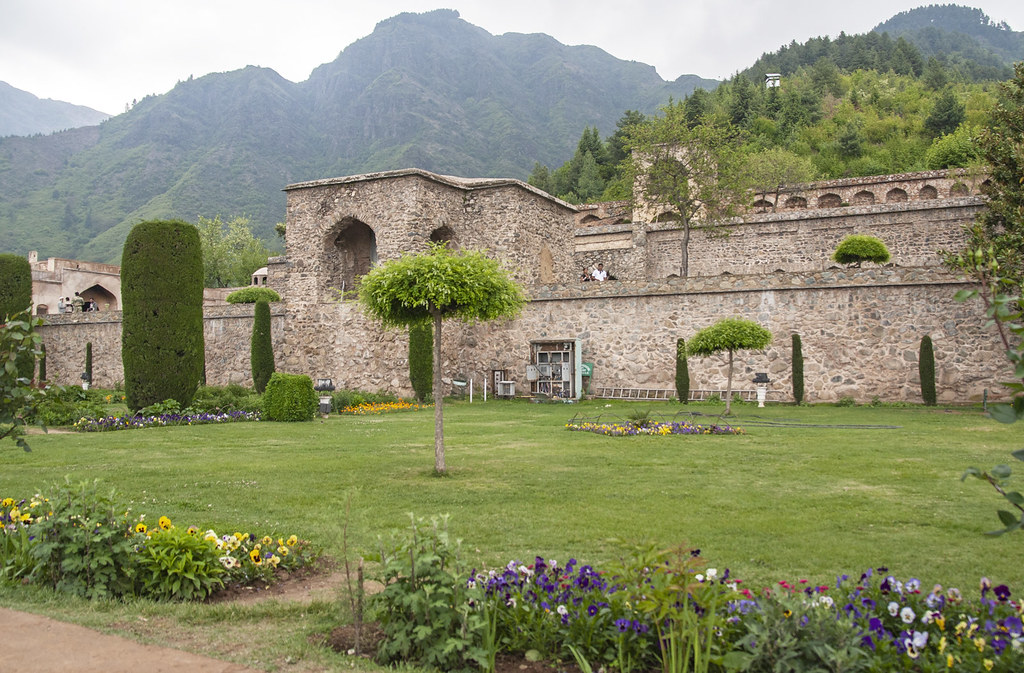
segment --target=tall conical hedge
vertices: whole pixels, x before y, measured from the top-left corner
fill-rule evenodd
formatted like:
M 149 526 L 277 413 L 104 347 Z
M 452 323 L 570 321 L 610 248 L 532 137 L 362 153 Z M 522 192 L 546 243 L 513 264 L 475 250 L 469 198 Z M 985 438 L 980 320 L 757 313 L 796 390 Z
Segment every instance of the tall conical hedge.
M 31 266 L 26 258 L 15 254 L 5 253 L 0 255 L 0 321 L 6 322 L 7 318 L 16 314 L 31 310 L 32 304 L 32 291 Z M 31 379 L 35 369 L 35 359 L 28 353 L 17 359 L 18 377 Z
M 929 406 L 935 406 L 937 401 L 935 361 L 933 346 L 930 336 L 926 335 L 921 339 L 919 354 L 919 373 L 921 388 L 921 392 L 924 403 Z
M 690 385 L 686 347 L 684 339 L 680 338 L 677 341 L 676 354 L 675 385 L 679 401 L 684 404 L 689 402 Z
M 85 360 L 85 369 L 84 373 L 86 377 L 84 380 L 91 384 L 93 379 L 93 360 L 92 345 L 91 341 L 86 343 Z
M 433 369 L 433 327 L 429 322 L 410 324 L 409 331 L 409 370 L 410 380 L 417 400 L 422 402 L 428 399 L 432 392 Z
M 794 333 L 792 336 L 792 380 L 794 400 L 796 404 L 802 404 L 805 392 L 804 387 L 804 362 L 802 352 L 802 341 L 799 334 Z
M 122 360 L 124 368 L 126 401 L 129 408 L 134 410 L 173 398 L 183 407 L 189 404 L 201 380 L 204 368 L 203 303 L 203 268 L 200 238 L 197 229 L 186 221 L 147 221 L 136 225 L 129 234 L 123 248 L 121 273 L 123 318 L 122 327 Z
M 268 301 L 260 300 L 255 303 L 253 329 L 251 339 L 251 368 L 255 391 L 263 395 L 271 376 L 275 371 L 275 366 L 271 335 L 271 315 Z

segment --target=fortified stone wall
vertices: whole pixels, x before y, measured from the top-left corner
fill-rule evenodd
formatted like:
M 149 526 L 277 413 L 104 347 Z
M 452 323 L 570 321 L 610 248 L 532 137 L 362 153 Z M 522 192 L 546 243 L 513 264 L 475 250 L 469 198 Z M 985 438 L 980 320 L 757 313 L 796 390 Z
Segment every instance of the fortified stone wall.
M 965 242 L 964 228 L 984 206 L 978 196 L 952 199 L 895 203 L 824 210 L 820 209 L 757 214 L 721 227 L 713 234 L 697 230 L 692 231 L 689 247 L 689 276 L 786 272 L 816 272 L 836 265 L 830 258 L 838 243 L 849 234 L 867 234 L 882 239 L 892 254 L 892 265 L 904 267 L 933 267 L 941 265 L 940 250 L 956 250 Z M 679 275 L 682 232 L 670 223 L 633 223 L 581 229 L 576 232 L 574 250 L 578 266 L 602 262 L 612 275 L 621 280 L 641 280 Z
M 93 386 L 112 388 L 124 381 L 121 357 L 121 311 L 51 315 L 44 316 L 45 323 L 39 328 L 47 353 L 47 373 L 50 380 L 61 385 L 79 385 L 84 371 L 86 342 L 91 342 L 93 355 Z M 253 304 L 204 307 L 204 336 L 206 348 L 206 381 L 213 386 L 234 383 L 251 386 L 250 346 L 253 323 Z M 272 342 L 277 344 L 284 340 L 284 308 L 276 302 L 271 304 L 271 326 Z M 276 355 L 277 365 L 280 369 L 280 358 Z

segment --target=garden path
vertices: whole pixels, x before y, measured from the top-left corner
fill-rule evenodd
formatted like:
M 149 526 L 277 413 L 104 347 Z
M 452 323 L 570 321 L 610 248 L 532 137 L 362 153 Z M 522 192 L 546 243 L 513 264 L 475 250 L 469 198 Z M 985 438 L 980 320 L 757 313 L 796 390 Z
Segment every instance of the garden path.
M 38 615 L 0 608 L 0 621 L 4 626 L 4 640 L 3 653 L 0 657 L 0 673 L 139 673 L 179 673 L 183 671 L 203 671 L 207 673 L 258 673 L 253 669 L 235 664 L 169 648 L 143 644 L 124 638 L 104 634 L 76 625 L 62 622 Z

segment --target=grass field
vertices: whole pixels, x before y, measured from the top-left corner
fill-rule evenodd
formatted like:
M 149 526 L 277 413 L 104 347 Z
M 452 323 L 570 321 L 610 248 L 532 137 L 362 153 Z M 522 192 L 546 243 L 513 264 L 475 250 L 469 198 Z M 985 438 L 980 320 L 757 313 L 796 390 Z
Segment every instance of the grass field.
M 1022 428 L 997 424 L 977 409 L 838 407 L 735 406 L 730 423 L 745 429 L 742 436 L 609 437 L 563 429 L 573 415 L 622 419 L 636 408 L 670 416 L 684 409 L 710 415 L 696 421 L 714 423 L 723 406 L 591 401 L 575 405 L 542 405 L 495 401 L 445 405 L 448 477 L 433 476 L 433 415 L 429 410 L 378 416 L 343 416 L 301 424 L 251 423 L 84 434 L 51 434 L 31 437 L 31 454 L 8 445 L 0 480 L 0 496 L 26 497 L 68 474 L 72 480 L 100 479 L 149 520 L 167 514 L 176 524 L 305 537 L 340 558 L 347 499 L 352 498 L 348 524 L 350 554 L 373 551 L 378 536 L 407 524 L 409 511 L 423 517 L 450 513 L 450 531 L 463 540 L 469 563 L 495 565 L 540 555 L 562 561 L 571 557 L 597 564 L 616 555 L 615 537 L 699 546 L 712 567 L 729 568 L 750 587 L 803 578 L 830 585 L 839 573 L 857 574 L 869 567 L 887 566 L 897 576 L 972 588 L 982 575 L 1024 591 L 1019 536 L 992 538 L 983 533 L 999 527 L 995 511 L 1001 500 L 986 483 L 958 480 L 965 467 L 1011 462 L 1010 451 L 1024 447 Z M 0 589 L 4 604 L 108 627 L 137 615 L 160 615 L 184 634 L 214 630 L 198 648 L 216 648 L 227 632 L 215 628 L 229 609 L 240 623 L 277 623 L 280 634 L 255 640 L 252 651 L 278 647 L 261 662 L 298 658 L 310 666 L 288 670 L 328 670 L 349 665 L 310 651 L 305 636 L 335 619 L 334 606 L 281 607 L 277 622 L 266 607 L 110 605 L 101 608 L 20 587 Z M 254 655 L 244 648 L 239 659 L 252 663 Z

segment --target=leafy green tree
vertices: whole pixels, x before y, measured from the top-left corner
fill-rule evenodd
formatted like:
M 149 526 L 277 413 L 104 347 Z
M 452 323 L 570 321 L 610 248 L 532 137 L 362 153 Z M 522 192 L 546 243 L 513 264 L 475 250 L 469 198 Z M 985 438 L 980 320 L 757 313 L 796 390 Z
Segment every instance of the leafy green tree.
M 681 338 L 677 340 L 676 349 L 675 385 L 678 399 L 683 404 L 688 404 L 689 400 L 690 386 L 686 345 L 684 339 Z
M 627 150 L 628 138 L 634 126 L 645 123 L 647 119 L 645 115 L 635 110 L 627 110 L 616 124 L 616 129 L 611 136 L 607 139 L 606 148 L 609 164 L 616 167 L 627 158 Z
M 794 402 L 799 405 L 803 403 L 805 391 L 804 368 L 804 360 L 802 352 L 802 341 L 799 334 L 794 333 L 792 336 L 792 379 Z
M 35 417 L 35 408 L 45 395 L 43 391 L 32 385 L 30 379 L 19 374 L 19 363 L 27 358 L 33 364 L 42 353 L 42 338 L 32 329 L 42 321 L 33 321 L 27 310 L 6 315 L 4 323 L 0 327 L 0 440 L 10 438 L 25 451 L 31 450 L 24 438 L 24 427 L 32 422 Z
M 577 194 L 583 202 L 587 202 L 597 198 L 603 192 L 604 186 L 604 181 L 601 177 L 600 170 L 594 157 L 588 152 L 585 156 L 577 184 Z
M 922 398 L 924 402 L 927 406 L 935 406 L 937 402 L 935 361 L 933 345 L 930 336 L 926 335 L 921 340 L 919 351 L 919 374 Z
M 688 352 L 698 356 L 708 356 L 724 351 L 728 352 L 728 367 L 725 414 L 728 415 L 731 411 L 734 352 L 738 350 L 758 350 L 766 348 L 772 341 L 771 332 L 752 321 L 738 318 L 729 318 L 718 322 L 697 332 L 689 341 Z
M 270 379 L 275 370 L 275 365 L 271 334 L 271 318 L 269 302 L 265 300 L 260 300 L 255 303 L 254 310 L 254 317 L 250 348 L 250 357 L 251 371 L 256 392 L 263 394 Z
M 552 179 L 548 167 L 539 162 L 535 162 L 534 167 L 527 180 L 529 184 L 550 194 L 553 193 Z
M 204 368 L 203 303 L 203 274 L 202 251 L 198 232 L 192 224 L 178 220 L 168 221 L 148 221 L 136 224 L 126 239 L 122 255 L 122 356 L 127 406 L 133 411 L 171 398 L 183 407 L 187 407 L 202 379 Z
M 242 216 L 234 218 L 227 222 L 222 222 L 219 215 L 212 219 L 200 216 L 197 227 L 202 245 L 204 280 L 204 286 L 213 288 L 249 285 L 253 271 L 267 264 L 269 252 L 262 242 L 253 235 L 249 218 Z
M 433 339 L 432 326 L 429 321 L 409 325 L 409 370 L 410 380 L 417 400 L 421 402 L 426 401 L 430 395 L 434 369 L 433 354 Z
M 987 207 L 979 216 L 967 247 L 968 254 L 975 250 L 992 248 L 1003 277 L 1019 286 L 1024 280 L 1024 88 L 1024 61 L 1016 64 L 1014 78 L 1000 86 L 1000 100 L 992 111 L 989 122 L 982 130 L 980 138 L 984 158 L 990 169 L 990 177 L 985 192 L 988 199 Z
M 939 136 L 953 132 L 966 120 L 966 106 L 961 103 L 952 89 L 946 88 L 935 102 L 931 112 L 924 122 L 925 129 L 933 136 Z
M 653 118 L 650 123 L 634 127 L 629 143 L 630 155 L 627 166 L 628 179 L 634 186 L 634 211 L 641 209 L 658 215 L 669 214 L 682 232 L 680 244 L 680 276 L 688 276 L 688 247 L 692 229 L 714 230 L 721 221 L 736 214 L 747 196 L 742 177 L 742 163 L 737 148 L 737 139 L 731 127 L 704 123 L 692 128 L 687 123 L 684 104 L 671 103 L 662 110 L 663 116 Z
M 782 187 L 813 180 L 816 173 L 813 163 L 808 158 L 799 156 L 783 148 L 775 147 L 749 155 L 744 162 L 745 181 L 760 199 L 767 200 L 771 197 L 772 211 L 776 211 Z
M 890 254 L 885 244 L 878 238 L 871 236 L 854 234 L 846 237 L 841 241 L 832 255 L 832 259 L 838 263 L 860 267 L 863 261 L 870 261 L 879 264 L 884 264 L 890 260 Z
M 975 138 L 977 132 L 962 124 L 955 131 L 934 139 L 925 156 L 925 163 L 930 170 L 959 167 L 966 167 L 977 162 L 981 156 L 981 149 Z
M 432 391 L 435 405 L 435 472 L 442 475 L 446 472 L 443 429 L 443 402 L 441 352 L 443 319 L 454 318 L 464 321 L 489 320 L 514 317 L 520 312 L 526 301 L 520 286 L 510 278 L 497 262 L 476 251 L 452 251 L 441 245 L 432 245 L 425 253 L 404 255 L 375 267 L 363 277 L 359 291 L 359 298 L 365 312 L 388 328 L 400 328 L 430 320 L 434 326 L 434 366 Z

